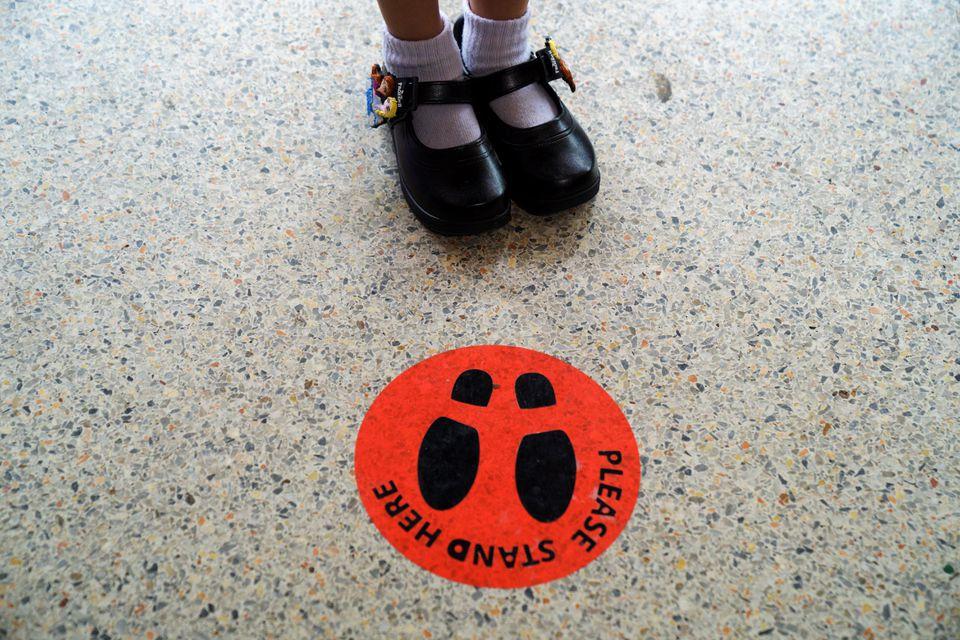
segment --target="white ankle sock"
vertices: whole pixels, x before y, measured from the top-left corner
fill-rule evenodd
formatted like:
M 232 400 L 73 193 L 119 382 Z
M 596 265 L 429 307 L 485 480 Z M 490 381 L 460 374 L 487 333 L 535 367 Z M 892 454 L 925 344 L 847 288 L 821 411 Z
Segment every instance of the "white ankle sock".
M 526 61 L 530 58 L 531 51 L 528 39 L 529 10 L 521 17 L 510 20 L 492 20 L 476 15 L 469 6 L 469 0 L 464 0 L 464 25 L 461 47 L 464 65 L 473 76 L 483 76 Z M 491 107 L 498 117 L 509 125 L 520 128 L 528 128 L 547 122 L 558 115 L 557 107 L 545 89 L 539 83 L 523 87 L 490 102 Z
M 442 16 L 444 27 L 440 34 L 430 39 L 415 41 L 400 40 L 384 29 L 383 38 L 383 51 L 386 70 L 398 77 L 416 76 L 422 81 L 445 81 L 461 79 L 464 75 L 463 65 L 450 23 L 446 16 Z M 431 148 L 449 148 L 472 142 L 480 137 L 480 126 L 471 104 L 439 104 L 435 105 L 421 105 L 412 113 L 414 130 L 422 143 Z

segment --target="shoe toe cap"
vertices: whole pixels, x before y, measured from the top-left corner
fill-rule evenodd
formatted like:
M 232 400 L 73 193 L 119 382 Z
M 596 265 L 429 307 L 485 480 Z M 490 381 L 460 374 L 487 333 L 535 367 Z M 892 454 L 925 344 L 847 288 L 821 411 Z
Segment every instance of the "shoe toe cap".
M 559 150 L 554 154 L 552 162 L 546 163 L 544 172 L 541 178 L 541 187 L 551 189 L 556 196 L 579 192 L 595 183 L 599 176 L 596 160 L 592 147 L 588 145 L 574 144 L 570 148 Z
M 427 226 L 437 232 L 453 235 L 474 233 L 498 227 L 509 219 L 510 202 L 504 177 L 493 155 L 489 154 L 453 162 L 448 165 L 410 165 L 402 177 L 402 182 L 408 201 L 416 216 Z
M 472 162 L 449 168 L 435 175 L 433 180 L 421 181 L 419 199 L 436 217 L 465 222 L 476 222 L 494 218 L 502 214 L 509 206 L 509 199 L 506 190 L 506 183 L 498 167 L 492 162 Z
M 593 147 L 585 135 L 575 131 L 560 139 L 533 149 L 517 163 L 515 170 L 517 177 L 511 180 L 516 195 L 527 202 L 550 201 L 559 201 L 591 189 L 599 182 L 599 172 Z

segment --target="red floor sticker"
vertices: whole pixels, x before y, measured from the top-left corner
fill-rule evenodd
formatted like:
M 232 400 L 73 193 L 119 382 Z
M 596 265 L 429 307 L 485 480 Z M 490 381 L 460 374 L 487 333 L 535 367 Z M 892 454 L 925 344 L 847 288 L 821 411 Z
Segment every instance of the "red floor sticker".
M 429 571 L 458 582 L 487 587 L 525 587 L 562 577 L 590 563 L 609 547 L 628 522 L 637 498 L 641 473 L 637 445 L 628 422 L 613 399 L 588 376 L 560 360 L 532 350 L 506 346 L 474 346 L 442 353 L 411 367 L 387 385 L 373 403 L 361 426 L 355 450 L 355 472 L 361 498 L 376 527 L 403 555 Z

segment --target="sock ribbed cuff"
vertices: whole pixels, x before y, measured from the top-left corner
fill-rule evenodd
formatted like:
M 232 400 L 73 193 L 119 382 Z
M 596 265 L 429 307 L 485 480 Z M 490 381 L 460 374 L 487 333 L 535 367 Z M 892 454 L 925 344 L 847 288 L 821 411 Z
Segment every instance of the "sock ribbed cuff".
M 479 16 L 472 11 L 468 0 L 463 0 L 464 24 L 462 48 L 464 63 L 470 74 L 481 76 L 527 61 L 530 56 L 530 46 L 528 38 L 529 20 L 530 13 L 529 9 L 519 18 L 507 20 L 493 20 Z
M 446 16 L 442 15 L 443 29 L 437 36 L 426 40 L 402 40 L 392 35 L 384 27 L 383 36 L 383 53 L 386 70 L 399 77 L 415 76 L 424 82 L 457 80 L 465 74 L 459 50 L 452 32 L 452 25 Z

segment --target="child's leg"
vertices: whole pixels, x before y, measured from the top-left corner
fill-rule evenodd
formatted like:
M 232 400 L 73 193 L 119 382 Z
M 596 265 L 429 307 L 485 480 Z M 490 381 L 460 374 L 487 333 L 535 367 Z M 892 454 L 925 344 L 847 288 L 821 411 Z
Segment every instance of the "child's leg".
M 452 33 L 452 26 L 439 9 L 438 0 L 377 0 L 386 25 L 383 37 L 384 62 L 388 71 L 399 77 L 416 76 L 423 81 L 445 81 L 461 79 L 464 74 L 460 53 Z M 480 127 L 471 104 L 435 104 L 419 106 L 413 116 L 413 125 L 418 138 L 429 148 L 448 148 L 470 143 L 480 137 Z
M 439 8 L 439 0 L 378 0 L 379 7 L 388 32 L 400 40 L 426 40 L 436 36 L 443 30 L 443 22 Z
M 464 25 L 462 41 L 463 62 L 472 75 L 483 76 L 522 63 L 529 59 L 531 50 L 528 38 L 529 14 L 527 10 L 527 0 L 464 0 Z M 547 122 L 559 115 L 556 106 L 542 85 L 532 84 L 500 97 L 490 103 L 493 110 L 500 119 L 514 127 L 527 128 Z
M 478 15 L 491 20 L 510 20 L 520 18 L 526 13 L 528 0 L 470 0 L 469 5 L 472 10 Z

